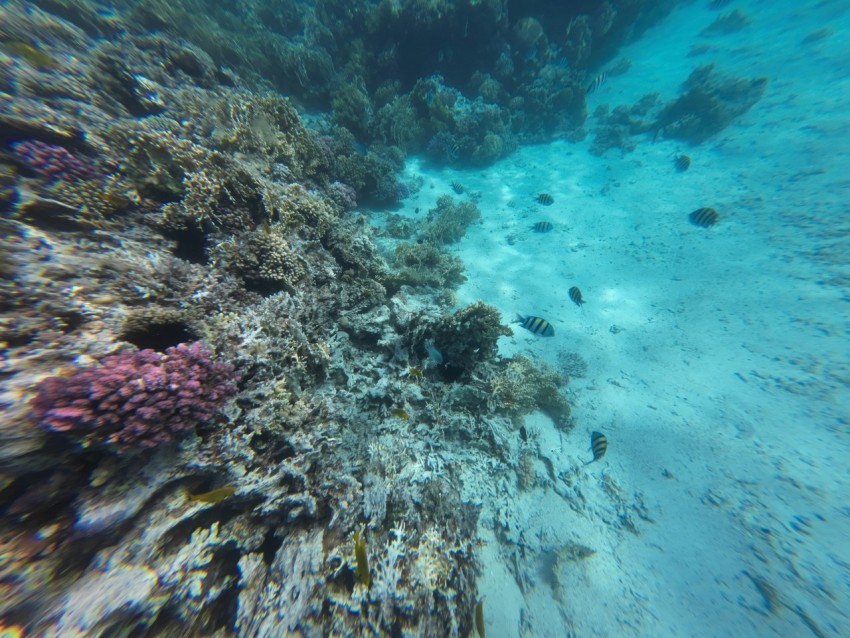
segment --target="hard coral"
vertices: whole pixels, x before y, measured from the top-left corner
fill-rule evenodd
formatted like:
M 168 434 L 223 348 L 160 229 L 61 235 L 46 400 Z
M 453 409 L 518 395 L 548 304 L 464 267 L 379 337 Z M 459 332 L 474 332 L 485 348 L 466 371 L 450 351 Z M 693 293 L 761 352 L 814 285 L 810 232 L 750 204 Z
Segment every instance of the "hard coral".
M 421 236 L 426 241 L 433 244 L 446 244 L 455 243 L 463 237 L 467 228 L 481 217 L 480 209 L 472 202 L 466 201 L 455 204 L 452 198 L 446 195 L 438 199 L 436 208 L 429 210 L 427 220 Z
M 53 376 L 40 381 L 31 404 L 40 426 L 54 432 L 65 432 L 77 439 L 84 447 L 104 445 L 122 452 L 142 448 L 151 448 L 179 438 L 210 419 L 218 408 L 234 395 L 239 376 L 230 364 L 212 361 L 210 354 L 199 341 L 168 348 L 164 355 L 152 350 L 131 352 L 105 357 L 98 365 L 79 370 L 68 376 Z
M 37 140 L 25 140 L 14 143 L 12 146 L 15 157 L 21 162 L 38 174 L 49 179 L 80 180 L 98 177 L 99 173 L 91 163 L 80 159 L 63 147 L 45 143 Z
M 744 114 L 765 94 L 768 78 L 732 78 L 723 76 L 715 72 L 713 64 L 697 67 L 683 84 L 684 93 L 663 108 L 657 119 L 656 128 L 661 129 L 665 138 L 683 139 L 696 144 L 700 143 L 729 126 L 735 118 Z
M 511 329 L 501 323 L 501 316 L 495 308 L 478 301 L 440 319 L 433 329 L 434 342 L 441 351 L 447 364 L 463 370 L 472 370 L 478 363 L 494 359 L 497 353 L 497 341 L 500 336 L 509 336 L 513 334 Z
M 262 294 L 270 294 L 283 290 L 292 290 L 293 286 L 307 273 L 302 258 L 291 248 L 277 225 L 247 233 L 239 242 L 228 244 L 224 251 L 224 256 L 228 263 L 228 268 L 243 278 L 248 288 Z
M 429 243 L 400 242 L 396 247 L 393 261 L 397 271 L 394 275 L 392 284 L 390 288 L 397 289 L 404 285 L 415 286 L 428 286 L 438 288 L 455 288 L 467 279 L 463 274 L 464 264 L 457 256 L 452 255 Z
M 569 403 L 560 388 L 567 384 L 567 379 L 545 361 L 532 359 L 521 355 L 516 355 L 509 361 L 502 371 L 491 380 L 491 392 L 498 408 L 504 409 L 515 419 L 536 409 L 540 409 L 550 417 L 558 428 L 568 433 L 574 425 L 570 419 L 571 410 Z

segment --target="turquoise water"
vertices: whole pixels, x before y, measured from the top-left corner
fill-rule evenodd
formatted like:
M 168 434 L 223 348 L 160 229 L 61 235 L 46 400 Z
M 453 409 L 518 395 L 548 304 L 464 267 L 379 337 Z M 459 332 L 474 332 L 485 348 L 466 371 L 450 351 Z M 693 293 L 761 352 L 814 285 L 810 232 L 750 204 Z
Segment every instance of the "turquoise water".
M 7 3 L 2 7 L 0 103 L 3 345 L 0 446 L 0 635 L 7 636 L 684 636 L 841 636 L 850 634 L 850 542 L 848 418 L 850 414 L 848 142 L 850 5 L 834 2 L 515 3 L 503 1 L 253 2 Z M 522 328 L 517 316 L 544 318 L 554 335 Z M 698 209 L 714 209 L 717 223 L 694 224 Z M 603 433 L 608 448 L 591 452 L 591 433 Z M 196 359 L 175 346 L 192 342 Z

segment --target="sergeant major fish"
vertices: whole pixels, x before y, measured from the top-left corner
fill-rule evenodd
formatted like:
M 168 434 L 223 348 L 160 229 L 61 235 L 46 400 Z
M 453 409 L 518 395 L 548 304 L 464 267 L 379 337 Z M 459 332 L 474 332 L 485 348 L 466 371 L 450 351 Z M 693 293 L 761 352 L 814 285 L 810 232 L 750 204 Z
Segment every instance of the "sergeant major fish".
M 582 306 L 584 302 L 581 291 L 578 287 L 574 286 L 568 290 L 569 297 L 577 306 Z
M 712 226 L 717 223 L 719 219 L 719 215 L 715 209 L 710 207 L 704 207 L 696 210 L 689 214 L 689 221 L 693 224 L 705 228 Z
M 540 317 L 532 316 L 524 316 L 517 314 L 517 321 L 521 326 L 538 336 L 549 337 L 554 336 L 554 330 L 550 323 L 547 320 Z
M 591 83 L 587 86 L 586 91 L 587 96 L 592 93 L 596 90 L 606 81 L 607 77 L 607 72 L 603 72 L 595 77 Z
M 583 464 L 585 465 L 589 464 L 602 458 L 605 454 L 607 450 L 607 439 L 605 435 L 597 431 L 593 431 L 591 434 L 591 450 L 593 454 L 593 459 Z

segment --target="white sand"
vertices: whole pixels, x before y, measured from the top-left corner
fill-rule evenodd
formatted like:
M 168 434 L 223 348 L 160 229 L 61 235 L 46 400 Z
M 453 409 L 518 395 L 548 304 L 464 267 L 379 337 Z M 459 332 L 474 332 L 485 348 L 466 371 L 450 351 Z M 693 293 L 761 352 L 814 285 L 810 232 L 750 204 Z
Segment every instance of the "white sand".
M 481 528 L 486 542 L 481 580 L 488 636 L 850 636 L 850 390 L 850 264 L 850 47 L 850 4 L 836 0 L 783 11 L 771 2 L 732 3 L 745 11 L 753 23 L 736 34 L 706 38 L 697 34 L 719 14 L 706 10 L 704 0 L 682 8 L 623 53 L 634 63 L 627 74 L 612 78 L 588 99 L 590 112 L 600 103 L 631 104 L 652 90 L 671 100 L 692 68 L 713 61 L 720 72 L 736 76 L 771 78 L 767 94 L 750 112 L 700 147 L 641 138 L 636 152 L 595 157 L 586 152 L 590 141 L 575 145 L 560 142 L 523 149 L 487 171 L 436 171 L 411 163 L 409 172 L 425 177 L 425 186 L 401 211 L 428 210 L 454 179 L 480 193 L 483 218 L 457 247 L 469 279 L 459 292 L 460 305 L 480 299 L 499 308 L 507 321 L 520 312 L 550 319 L 557 336 L 542 340 L 519 327 L 500 344 L 503 355 L 529 351 L 557 365 L 559 351 L 577 352 L 589 363 L 586 376 L 571 380 L 569 393 L 578 427 L 562 440 L 548 418 L 534 414 L 526 424 L 540 436 L 540 451 L 574 483 L 522 492 L 512 483 L 485 494 Z M 569 541 L 595 549 L 592 557 L 553 568 L 555 551 Z M 584 468 L 592 429 L 607 433 L 610 448 L 604 460 Z M 702 206 L 717 207 L 722 221 L 705 230 L 688 224 L 687 213 Z M 680 175 L 671 166 L 676 150 L 691 154 L 692 169 Z M 799 44 L 807 34 L 828 25 L 833 34 L 811 45 Z M 566 296 L 570 286 L 579 285 L 587 302 L 580 310 Z M 698 57 L 685 57 L 691 44 L 705 42 L 716 49 Z M 553 233 L 535 234 L 528 226 L 544 219 L 556 224 Z M 556 203 L 548 208 L 533 201 L 538 192 L 552 193 Z M 499 526 L 508 542 L 498 542 L 492 528 Z M 639 534 L 628 531 L 622 521 L 631 520 Z

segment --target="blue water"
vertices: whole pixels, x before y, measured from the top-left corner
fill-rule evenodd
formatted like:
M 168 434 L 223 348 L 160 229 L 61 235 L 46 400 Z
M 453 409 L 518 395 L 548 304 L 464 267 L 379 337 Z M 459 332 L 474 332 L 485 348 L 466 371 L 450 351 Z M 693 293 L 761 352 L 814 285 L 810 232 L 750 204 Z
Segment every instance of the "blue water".
M 257 2 L 229 3 L 8 3 L 0 20 L 3 242 L 3 420 L 0 442 L 0 636 L 162 636 L 481 635 L 503 637 L 850 636 L 850 311 L 850 73 L 850 6 L 845 2 L 681 2 L 640 16 L 632 38 L 618 36 L 620 2 L 603 8 L 543 2 Z M 205 415 L 142 423 L 120 449 L 77 413 L 58 421 L 34 418 L 44 378 L 91 368 L 106 355 L 200 339 L 239 373 L 239 389 Z M 702 142 L 675 133 L 687 120 L 653 120 L 686 90 L 688 77 L 703 64 L 737 85 L 724 106 L 752 98 L 746 87 L 766 77 L 764 92 Z M 421 284 L 429 269 L 420 262 L 402 282 L 388 275 L 437 212 L 443 196 L 481 211 L 439 254 L 463 266 L 463 283 Z M 519 379 L 516 393 L 546 381 L 522 368 L 523 360 L 566 381 L 556 392 L 572 409 L 561 422 L 545 400 L 512 414 L 496 380 Z M 488 341 L 448 318 L 481 300 L 513 331 Z M 569 48 L 569 33 L 593 10 L 597 34 L 614 21 L 585 54 Z M 546 318 L 555 336 L 536 336 L 511 320 L 519 315 Z M 687 217 L 704 206 L 717 210 L 718 223 L 700 228 Z M 198 424 L 165 442 L 152 437 L 183 418 Z M 289 96 L 314 139 L 279 107 L 268 103 Z M 592 92 L 572 102 L 559 90 L 586 86 L 605 73 Z M 406 20 L 380 44 L 356 38 Z M 593 461 L 590 432 L 605 433 L 608 451 Z M 652 106 L 619 122 L 613 117 L 646 98 Z M 569 299 L 575 285 L 586 303 Z

